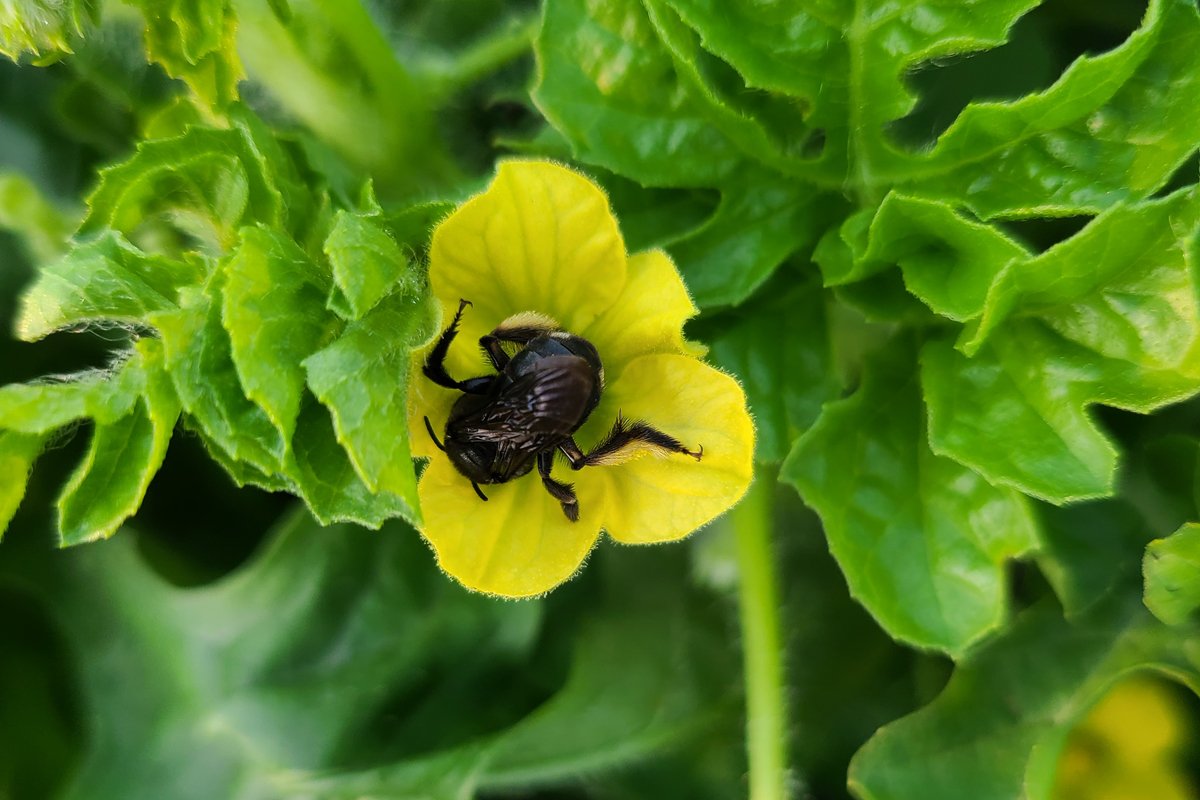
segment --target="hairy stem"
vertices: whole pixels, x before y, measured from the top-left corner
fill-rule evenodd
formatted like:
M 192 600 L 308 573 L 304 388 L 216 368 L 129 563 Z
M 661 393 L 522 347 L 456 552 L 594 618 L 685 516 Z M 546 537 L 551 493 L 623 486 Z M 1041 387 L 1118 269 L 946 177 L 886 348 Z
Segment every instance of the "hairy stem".
M 786 721 L 778 587 L 771 544 L 775 482 L 773 470 L 761 468 L 747 495 L 733 512 L 732 522 L 735 531 L 740 578 L 739 597 L 747 703 L 747 746 L 749 758 L 751 800 L 782 800 L 787 796 Z

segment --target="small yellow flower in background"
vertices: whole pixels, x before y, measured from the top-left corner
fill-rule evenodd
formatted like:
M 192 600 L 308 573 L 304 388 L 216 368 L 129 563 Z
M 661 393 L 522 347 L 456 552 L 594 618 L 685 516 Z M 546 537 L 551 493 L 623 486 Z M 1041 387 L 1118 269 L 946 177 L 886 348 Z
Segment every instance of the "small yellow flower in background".
M 1139 675 L 1123 680 L 1111 689 L 1072 732 L 1060 758 L 1053 796 L 1054 800 L 1197 800 L 1197 787 L 1191 785 L 1183 768 L 1181 754 L 1195 732 L 1188 729 L 1186 712 L 1163 679 Z
M 431 459 L 418 484 L 425 535 L 443 569 L 470 589 L 511 598 L 545 593 L 575 574 L 603 531 L 626 545 L 678 541 L 731 507 L 745 492 L 752 478 L 753 430 L 742 389 L 734 379 L 699 360 L 705 348 L 683 339 L 682 325 L 697 312 L 670 257 L 658 249 L 627 256 L 618 226 L 601 189 L 580 174 L 549 162 L 510 161 L 502 163 L 490 188 L 463 204 L 434 231 L 430 253 L 430 283 L 447 323 L 464 299 L 471 301 L 445 363 L 448 373 L 457 380 L 496 374 L 477 342 L 505 319 L 529 312 L 553 319 L 564 330 L 592 342 L 602 362 L 606 379 L 599 403 L 574 437 L 585 454 L 609 432 L 618 416 L 647 423 L 693 449 L 703 447 L 702 459 L 674 453 L 657 457 L 642 450 L 623 463 L 572 470 L 562 458 L 555 460 L 553 479 L 573 484 L 579 501 L 579 519 L 573 523 L 543 485 L 536 470 L 507 482 L 484 486 L 489 501 L 484 502 L 429 437 L 423 419 L 427 416 L 439 438 L 460 392 L 435 385 L 416 366 L 411 383 L 409 428 L 415 456 Z

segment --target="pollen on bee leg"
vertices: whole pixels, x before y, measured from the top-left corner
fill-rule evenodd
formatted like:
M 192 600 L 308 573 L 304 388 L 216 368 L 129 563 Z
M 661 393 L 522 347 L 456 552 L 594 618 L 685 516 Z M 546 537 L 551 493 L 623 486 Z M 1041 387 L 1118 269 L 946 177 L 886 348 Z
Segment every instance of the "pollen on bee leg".
M 505 331 L 517 329 L 529 329 L 545 331 L 560 330 L 560 325 L 556 320 L 548 315 L 535 311 L 524 311 L 510 316 L 501 322 L 492 334 L 500 334 Z

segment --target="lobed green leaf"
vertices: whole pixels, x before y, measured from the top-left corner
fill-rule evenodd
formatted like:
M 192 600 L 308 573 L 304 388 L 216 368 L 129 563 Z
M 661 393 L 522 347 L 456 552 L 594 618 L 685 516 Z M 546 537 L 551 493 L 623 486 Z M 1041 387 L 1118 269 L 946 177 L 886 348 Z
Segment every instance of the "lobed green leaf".
M 1169 625 L 1178 626 L 1194 619 L 1200 606 L 1200 523 L 1187 523 L 1167 538 L 1154 540 L 1146 547 L 1144 563 L 1145 586 L 1144 603 L 1158 619 Z
M 76 246 L 59 259 L 43 266 L 34 282 L 23 294 L 16 326 L 17 336 L 26 341 L 35 341 L 65 328 L 99 322 L 114 322 L 130 325 L 144 324 L 150 315 L 175 309 L 178 289 L 201 281 L 203 267 L 201 261 L 172 259 L 147 255 L 114 232 L 106 232 L 96 239 Z
M 885 800 L 920 796 L 932 800 L 960 798 L 965 785 L 978 800 L 1007 800 L 1014 797 L 1049 797 L 1058 768 L 1058 759 L 1069 730 L 1115 681 L 1137 668 L 1159 670 L 1197 685 L 1200 664 L 1186 653 L 1197 641 L 1194 629 L 1183 637 L 1156 624 L 1139 608 L 1110 602 L 1072 625 L 1064 621 L 1049 603 L 1042 603 L 1024 614 L 1007 633 L 961 663 L 944 690 L 932 704 L 879 730 L 851 762 L 849 781 L 852 791 L 864 800 Z
M 676 75 L 674 63 L 662 47 L 639 0 L 619 0 L 597 6 L 584 0 L 549 0 L 544 4 L 542 28 L 535 44 L 539 77 L 531 96 L 543 114 L 569 140 L 578 158 L 654 186 L 717 186 L 736 170 L 741 155 L 728 139 L 710 125 L 703 109 L 694 101 Z
M 156 339 L 145 339 L 137 344 L 130 367 L 144 372 L 145 388 L 140 400 L 121 418 L 111 421 L 97 420 L 88 452 L 67 483 L 58 500 L 58 527 L 62 544 L 68 546 L 111 536 L 124 521 L 135 513 L 141 504 L 151 480 L 161 465 L 180 413 L 179 403 L 163 365 L 161 345 Z
M 153 315 L 150 322 L 161 332 L 166 366 L 183 409 L 202 431 L 211 451 L 219 450 L 232 461 L 245 462 L 259 473 L 271 475 L 280 470 L 287 444 L 264 410 L 246 396 L 233 361 L 230 338 L 221 321 L 221 298 L 223 273 L 216 273 L 206 289 L 188 288 L 180 292 L 180 309 Z
M 224 279 L 221 295 L 221 322 L 229 337 L 230 352 L 244 395 L 262 408 L 285 443 L 291 440 L 303 395 L 304 373 L 301 363 L 333 335 L 338 323 L 324 308 L 330 285 L 329 277 L 291 239 L 264 227 L 243 228 L 239 246 L 221 266 Z
M 328 301 L 328 307 L 347 320 L 358 320 L 368 313 L 380 300 L 393 291 L 404 296 L 415 294 L 420 287 L 420 275 L 410 257 L 393 238 L 381 220 L 371 215 L 343 211 L 335 215 L 332 229 L 324 244 L 324 251 L 332 268 L 334 286 Z
M 0 538 L 15 514 L 25 494 L 28 479 L 34 462 L 41 453 L 46 441 L 47 436 L 36 434 L 20 433 L 7 430 L 0 430 Z
M 846 576 L 851 592 L 892 636 L 919 646 L 940 649 L 956 657 L 1006 620 L 1005 562 L 1038 546 L 1037 529 L 1023 496 L 1009 489 L 995 487 L 969 469 L 928 449 L 918 384 L 911 372 L 912 352 L 895 343 L 869 363 L 860 388 L 851 397 L 826 405 L 816 423 L 799 439 L 780 473 L 820 516 L 833 553 Z
M 1008 103 L 979 103 L 969 106 L 926 156 L 912 166 L 913 192 L 965 205 L 984 218 L 1095 213 L 1121 202 L 1147 197 L 1163 185 L 1197 146 L 1195 131 L 1200 124 L 1200 13 L 1190 0 L 1150 0 L 1142 26 L 1120 46 L 1102 55 L 1079 58 L 1050 89 Z
M 173 251 L 190 248 L 194 240 L 210 253 L 219 254 L 234 248 L 240 228 L 257 223 L 273 228 L 282 228 L 285 217 L 284 200 L 272 174 L 278 164 L 268 160 L 260 143 L 252 139 L 248 127 L 239 125 L 228 129 L 192 127 L 175 138 L 141 141 L 131 158 L 101 170 L 99 184 L 88 200 L 89 210 L 79 229 L 81 234 L 97 233 L 109 228 L 121 232 L 144 249 Z M 180 243 L 171 239 L 171 230 L 191 239 Z
M 0 6 L 0 54 L 17 62 L 23 55 L 31 54 L 38 65 L 52 63 L 65 54 L 71 53 L 74 40 L 83 35 L 86 25 L 94 22 L 96 15 L 96 0 L 9 0 Z
M 215 109 L 223 109 L 238 99 L 237 85 L 244 73 L 236 48 L 237 19 L 233 3 L 228 0 L 133 0 L 145 16 L 145 45 L 149 59 L 160 64 L 173 77 L 183 80 L 204 103 Z
M 430 301 L 391 296 L 361 320 L 350 324 L 336 341 L 303 361 L 309 387 L 331 413 L 337 437 L 357 474 L 370 491 L 387 493 L 401 498 L 411 510 L 417 509 L 416 480 L 409 443 L 407 402 L 411 352 L 435 332 L 437 312 Z
M 339 443 L 329 413 L 319 404 L 310 401 L 302 409 L 291 446 L 286 473 L 294 482 L 296 491 L 304 501 L 315 518 L 324 525 L 340 522 L 351 522 L 377 530 L 388 518 L 401 517 L 411 522 L 419 520 L 418 505 L 381 487 L 376 493 L 363 481 L 347 453 Z M 412 469 L 410 461 L 396 465 L 396 470 Z M 415 493 L 415 477 L 413 490 L 404 492 L 408 497 Z

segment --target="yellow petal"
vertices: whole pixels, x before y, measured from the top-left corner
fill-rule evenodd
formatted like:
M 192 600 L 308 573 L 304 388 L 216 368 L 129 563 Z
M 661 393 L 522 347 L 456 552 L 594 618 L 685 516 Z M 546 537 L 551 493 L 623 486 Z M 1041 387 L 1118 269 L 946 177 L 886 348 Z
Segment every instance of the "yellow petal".
M 483 362 L 476 340 L 512 314 L 533 310 L 551 316 L 571 332 L 581 331 L 616 301 L 626 280 L 626 256 L 621 235 L 604 193 L 586 177 L 559 165 L 542 161 L 508 161 L 500 163 L 496 178 L 485 192 L 469 200 L 438 226 L 433 235 L 430 253 L 430 284 L 449 321 L 461 298 L 475 304 L 465 312 L 459 342 L 452 348 L 448 366 L 456 379 L 482 374 Z
M 653 354 L 632 360 L 608 389 L 601 404 L 580 434 L 578 440 L 592 444 L 611 424 L 618 409 L 628 420 L 644 421 L 681 441 L 688 448 L 704 447 L 701 461 L 677 453 L 661 457 L 645 454 L 619 466 L 583 468 L 604 477 L 607 489 L 604 527 L 613 538 L 632 545 L 681 539 L 731 507 L 745 492 L 752 478 L 754 431 L 742 389 L 734 379 L 694 358 L 671 354 Z
M 574 523 L 567 520 L 558 502 L 549 496 L 535 472 L 507 483 L 481 487 L 490 500 L 480 501 L 465 478 L 458 474 L 443 454 L 438 454 L 429 464 L 420 481 L 419 494 L 425 525 L 422 533 L 433 548 L 441 568 L 469 588 L 490 594 L 515 598 L 543 594 L 574 575 L 598 538 L 603 507 L 603 486 L 594 480 L 577 484 L 581 518 Z M 555 473 L 556 478 L 565 480 L 569 477 Z
M 420 458 L 432 458 L 440 453 L 430 437 L 424 423 L 424 419 L 427 415 L 438 438 L 442 440 L 450 409 L 462 392 L 441 388 L 425 377 L 422 371 L 424 352 L 414 352 L 409 376 L 408 427 L 412 456 Z
M 655 353 L 681 353 L 701 357 L 707 348 L 684 340 L 682 330 L 685 322 L 698 313 L 675 266 L 667 254 L 660 249 L 637 254 L 629 258 L 627 279 L 622 292 L 613 305 L 580 334 L 595 344 L 609 375 L 615 378 L 628 362 L 640 355 Z

